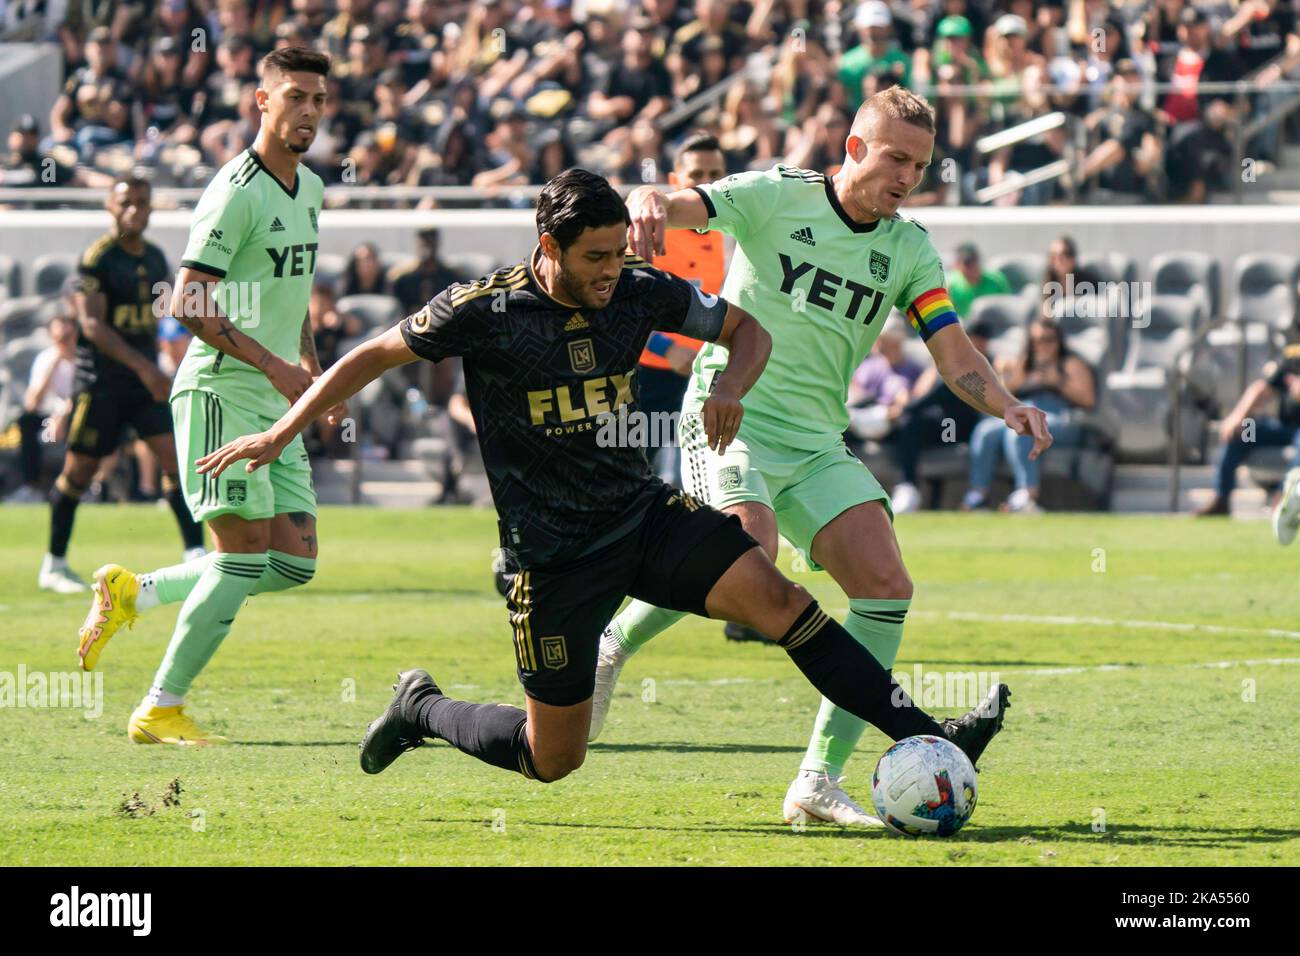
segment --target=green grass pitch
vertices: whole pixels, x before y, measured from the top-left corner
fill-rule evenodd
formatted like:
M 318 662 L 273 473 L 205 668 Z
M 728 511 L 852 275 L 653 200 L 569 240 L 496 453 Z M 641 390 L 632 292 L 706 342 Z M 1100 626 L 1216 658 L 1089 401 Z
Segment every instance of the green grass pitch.
M 917 589 L 898 667 L 1001 674 L 1015 692 L 1005 729 L 984 757 L 978 808 L 967 829 L 947 840 L 917 840 L 816 824 L 798 833 L 780 820 L 781 801 L 805 746 L 819 699 L 778 648 L 724 643 L 720 623 L 692 619 L 652 643 L 626 667 L 605 733 L 579 773 L 545 786 L 479 763 L 440 743 L 406 755 L 378 778 L 360 773 L 356 745 L 367 723 L 386 703 L 398 668 L 426 666 L 450 694 L 522 705 L 506 614 L 488 573 L 495 515 L 483 510 L 386 511 L 332 508 L 322 512 L 320 572 L 308 589 L 252 599 L 188 701 L 191 714 L 239 745 L 195 750 L 132 746 L 124 735 L 128 715 L 148 685 L 174 624 L 177 606 L 156 609 L 114 640 L 103 657 L 103 715 L 89 720 L 78 709 L 4 706 L 0 715 L 0 865 L 453 864 L 1030 864 L 1300 864 L 1300 740 L 1294 731 L 1300 692 L 1300 550 L 1278 549 L 1263 523 L 1084 516 L 903 516 L 897 530 Z M 47 528 L 45 508 L 0 508 L 0 673 L 71 671 L 86 599 L 43 595 L 33 586 Z M 84 576 L 109 559 L 143 570 L 176 561 L 181 547 L 170 515 L 151 507 L 83 508 L 69 557 Z M 848 767 L 847 789 L 868 804 L 871 769 L 886 740 L 870 729 Z M 795 574 L 837 616 L 847 604 L 827 575 Z

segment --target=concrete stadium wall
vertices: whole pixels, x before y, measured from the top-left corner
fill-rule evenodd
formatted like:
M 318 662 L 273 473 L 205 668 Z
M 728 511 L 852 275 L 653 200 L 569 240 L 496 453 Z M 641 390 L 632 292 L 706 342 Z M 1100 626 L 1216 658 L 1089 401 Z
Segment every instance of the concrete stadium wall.
M 926 227 L 947 262 L 960 242 L 974 241 L 987 257 L 1003 253 L 1045 250 L 1050 241 L 1061 234 L 1073 235 L 1083 257 L 1099 252 L 1120 252 L 1136 258 L 1141 278 L 1149 278 L 1147 265 L 1157 253 L 1193 249 L 1216 256 L 1222 264 L 1226 304 L 1232 303 L 1232 265 L 1239 254 L 1256 251 L 1279 251 L 1300 256 L 1300 206 L 1211 206 L 1205 207 L 1131 206 L 1127 207 L 1061 207 L 1010 209 L 980 209 L 945 207 L 918 211 L 917 217 Z M 386 251 L 413 252 L 415 230 L 429 226 L 442 227 L 444 253 L 489 252 L 504 263 L 525 258 L 536 240 L 533 213 L 528 210 L 373 211 L 361 210 L 327 210 L 321 217 L 321 254 L 346 254 L 358 243 L 369 239 Z M 31 262 L 46 252 L 78 253 L 111 225 L 107 213 L 88 211 L 0 211 L 0 251 L 23 263 L 26 286 L 30 291 Z M 186 242 L 190 211 L 155 211 L 148 236 L 165 249 L 175 266 Z
M 62 88 L 64 66 L 61 49 L 56 44 L 0 44 L 0 87 L 4 92 L 0 99 L 0 132 L 7 136 L 17 119 L 25 113 L 32 113 L 40 123 L 42 135 L 49 134 L 49 114 Z

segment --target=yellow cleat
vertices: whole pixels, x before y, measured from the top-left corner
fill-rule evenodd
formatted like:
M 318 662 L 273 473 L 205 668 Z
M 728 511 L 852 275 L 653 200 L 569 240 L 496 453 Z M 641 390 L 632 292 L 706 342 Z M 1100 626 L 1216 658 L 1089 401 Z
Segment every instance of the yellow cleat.
M 228 738 L 204 731 L 189 717 L 183 713 L 183 706 L 163 707 L 142 703 L 131 716 L 128 726 L 128 736 L 133 743 L 144 744 L 168 744 L 186 746 L 202 746 L 229 744 Z
M 138 616 L 134 603 L 139 592 L 139 580 L 137 575 L 116 564 L 109 564 L 98 569 L 94 575 L 92 606 L 78 634 L 80 668 L 85 671 L 93 671 L 103 650 L 115 632 L 123 625 L 131 628 Z

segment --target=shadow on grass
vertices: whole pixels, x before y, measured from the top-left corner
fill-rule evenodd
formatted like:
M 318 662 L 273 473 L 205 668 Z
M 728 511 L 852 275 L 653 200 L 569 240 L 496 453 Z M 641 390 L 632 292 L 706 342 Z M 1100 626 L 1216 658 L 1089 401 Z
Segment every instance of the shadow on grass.
M 238 747 L 248 747 L 252 746 L 267 747 L 334 747 L 349 746 L 355 748 L 361 738 L 357 737 L 343 741 L 268 741 L 246 740 L 235 741 L 232 745 Z

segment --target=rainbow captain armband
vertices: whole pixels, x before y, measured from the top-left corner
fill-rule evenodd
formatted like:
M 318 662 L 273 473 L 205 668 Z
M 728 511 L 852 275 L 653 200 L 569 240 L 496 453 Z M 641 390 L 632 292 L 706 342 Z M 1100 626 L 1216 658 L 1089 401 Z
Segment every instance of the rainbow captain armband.
M 925 292 L 916 298 L 906 311 L 907 317 L 922 339 L 927 340 L 942 327 L 959 322 L 955 309 L 946 288 L 940 287 Z

